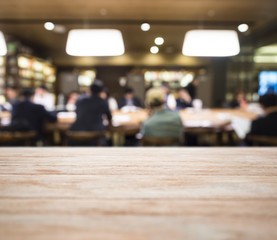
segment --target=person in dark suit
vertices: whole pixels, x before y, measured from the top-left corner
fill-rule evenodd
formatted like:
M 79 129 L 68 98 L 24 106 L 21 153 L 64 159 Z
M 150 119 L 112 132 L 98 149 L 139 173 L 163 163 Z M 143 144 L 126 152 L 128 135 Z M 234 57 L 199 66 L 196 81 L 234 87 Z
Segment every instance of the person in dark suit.
M 42 135 L 43 126 L 46 121 L 55 122 L 58 118 L 53 114 L 47 112 L 43 106 L 38 104 L 33 104 L 32 100 L 34 93 L 33 89 L 29 88 L 24 88 L 20 93 L 19 100 L 14 104 L 12 112 L 12 119 L 10 129 L 20 131 L 29 130 L 33 130 L 37 132 L 39 139 Z
M 102 81 L 97 79 L 93 83 L 90 88 L 91 92 L 90 96 L 83 97 L 78 100 L 76 104 L 76 115 L 77 113 L 76 121 L 72 125 L 70 129 L 72 131 L 104 131 L 106 127 L 103 123 L 103 117 L 107 118 L 109 125 L 111 125 L 112 116 L 106 101 L 102 99 L 99 95 L 103 90 L 104 86 Z M 84 145 L 90 145 L 89 143 Z
M 197 94 L 197 88 L 199 84 L 199 80 L 197 79 L 200 78 L 196 75 L 190 84 L 186 87 L 185 88 L 189 94 L 192 100 L 194 100 L 196 98 Z
M 178 98 L 176 99 L 177 109 L 178 110 L 180 110 L 188 107 L 192 107 L 192 100 L 189 94 L 184 88 L 180 88 L 178 91 Z
M 118 104 L 119 108 L 121 108 L 125 106 L 129 106 L 142 107 L 140 100 L 136 97 L 135 97 L 133 93 L 133 89 L 131 88 L 126 88 L 124 92 L 124 97 L 120 99 Z
M 260 117 L 252 122 L 251 128 L 249 134 L 254 135 L 273 136 L 277 136 L 277 95 L 271 94 L 268 94 L 261 96 L 259 101 L 263 108 L 264 108 L 265 114 L 264 116 Z

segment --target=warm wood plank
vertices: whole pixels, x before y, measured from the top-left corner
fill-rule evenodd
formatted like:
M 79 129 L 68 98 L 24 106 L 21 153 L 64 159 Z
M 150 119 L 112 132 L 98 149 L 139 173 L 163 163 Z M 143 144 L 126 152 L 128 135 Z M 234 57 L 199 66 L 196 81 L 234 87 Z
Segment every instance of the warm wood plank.
M 277 239 L 277 207 L 277 148 L 84 148 L 1 148 L 0 157 L 0 235 L 6 239 L 204 239 Z

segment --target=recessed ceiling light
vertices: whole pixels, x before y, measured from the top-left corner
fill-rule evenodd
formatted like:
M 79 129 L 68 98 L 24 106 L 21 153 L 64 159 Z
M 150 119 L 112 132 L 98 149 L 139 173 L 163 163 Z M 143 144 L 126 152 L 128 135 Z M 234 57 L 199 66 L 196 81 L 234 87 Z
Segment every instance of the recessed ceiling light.
M 52 31 L 55 27 L 55 25 L 51 22 L 47 22 L 44 24 L 44 28 L 49 31 Z
M 59 24 L 55 25 L 55 27 L 53 31 L 57 33 L 62 34 L 66 32 L 66 27 L 64 25 L 60 25 Z
M 69 32 L 66 46 L 66 50 L 67 54 L 74 56 L 118 56 L 124 54 L 125 49 L 121 32 L 115 29 L 74 29 Z
M 102 16 L 106 16 L 107 14 L 107 9 L 103 8 L 101 9 L 100 10 L 100 15 Z
M 145 23 L 141 24 L 141 30 L 144 31 L 149 31 L 150 29 L 150 24 L 148 23 Z
M 210 9 L 207 14 L 209 17 L 214 17 L 215 15 L 215 11 L 212 9 Z
M 241 24 L 238 26 L 238 30 L 241 32 L 246 32 L 248 30 L 249 26 L 246 24 Z
M 159 48 L 157 46 L 153 46 L 150 48 L 150 52 L 153 54 L 157 54 L 159 52 Z
M 161 45 L 164 43 L 164 39 L 161 37 L 157 37 L 157 39 L 156 37 L 154 42 L 156 43 L 154 44 Z

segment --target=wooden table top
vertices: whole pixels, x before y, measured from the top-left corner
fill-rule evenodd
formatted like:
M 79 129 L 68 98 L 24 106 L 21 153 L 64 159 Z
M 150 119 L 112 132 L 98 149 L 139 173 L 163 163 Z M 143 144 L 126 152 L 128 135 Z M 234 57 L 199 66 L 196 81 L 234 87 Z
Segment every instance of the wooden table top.
M 277 148 L 110 148 L 1 148 L 0 157 L 0 237 L 5 240 L 16 239 L 40 240 L 73 239 L 112 239 L 133 240 L 148 239 L 153 240 L 174 239 L 218 239 L 277 239 Z
M 185 126 L 190 127 L 204 127 L 225 125 L 228 122 L 230 122 L 231 118 L 235 116 L 251 120 L 255 119 L 258 115 L 239 109 L 204 109 L 200 112 L 196 113 L 191 109 L 188 109 L 179 111 L 180 116 Z M 139 125 L 149 117 L 149 113 L 146 109 L 142 109 L 134 112 L 123 112 L 119 110 L 112 112 L 113 118 L 113 124 L 116 128 L 117 126 L 134 125 Z M 66 123 L 71 124 L 75 121 L 75 117 L 72 117 L 72 113 L 62 113 L 63 117 L 58 119 L 59 123 Z M 66 117 L 67 115 L 71 117 Z

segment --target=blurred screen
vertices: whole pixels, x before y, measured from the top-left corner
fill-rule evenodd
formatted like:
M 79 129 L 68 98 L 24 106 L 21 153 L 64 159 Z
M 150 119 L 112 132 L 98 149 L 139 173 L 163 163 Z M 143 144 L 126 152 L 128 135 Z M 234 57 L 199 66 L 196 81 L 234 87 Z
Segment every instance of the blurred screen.
M 258 92 L 260 96 L 261 96 L 268 93 L 277 94 L 277 71 L 261 71 L 259 75 L 259 88 Z

